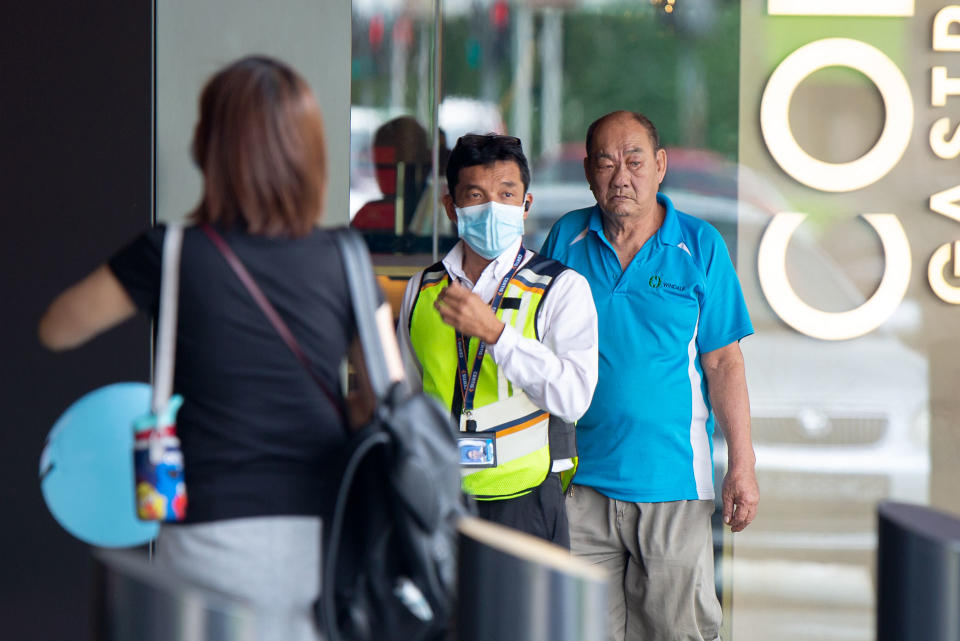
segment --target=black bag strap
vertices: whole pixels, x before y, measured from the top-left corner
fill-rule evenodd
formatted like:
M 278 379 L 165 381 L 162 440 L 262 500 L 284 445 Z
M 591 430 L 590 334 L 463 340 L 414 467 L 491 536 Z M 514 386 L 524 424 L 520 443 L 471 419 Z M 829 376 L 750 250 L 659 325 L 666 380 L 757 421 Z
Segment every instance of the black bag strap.
M 306 355 L 282 318 L 270 302 L 239 258 L 219 233 L 210 224 L 202 223 L 200 228 L 214 244 L 284 342 L 325 395 L 341 417 L 345 425 L 347 420 L 346 413 L 342 403 L 331 391 L 314 369 Z
M 361 235 L 353 229 L 343 228 L 335 231 L 335 239 L 341 254 L 353 308 L 370 384 L 378 401 L 385 399 L 394 384 L 390 377 L 385 353 L 376 321 L 376 313 L 378 306 L 377 286 L 368 249 Z
M 321 570 L 321 592 L 314 604 L 315 622 L 324 631 L 330 641 L 342 641 L 337 612 L 335 589 L 348 499 L 357 472 L 365 458 L 379 446 L 388 446 L 391 441 L 390 436 L 380 428 L 368 426 L 358 434 L 357 439 L 351 448 L 351 453 L 341 477 L 325 555 Z
M 348 228 L 335 230 L 335 241 L 341 255 L 368 377 L 378 405 L 384 403 L 391 391 L 397 384 L 391 380 L 376 318 L 378 299 L 374 275 L 368 250 L 360 234 Z M 342 641 L 337 610 L 335 589 L 348 499 L 358 469 L 367 456 L 379 446 L 387 446 L 392 442 L 390 435 L 374 422 L 357 435 L 351 447 L 351 453 L 342 475 L 329 534 L 325 563 L 322 570 L 321 595 L 315 604 L 316 619 L 331 641 Z

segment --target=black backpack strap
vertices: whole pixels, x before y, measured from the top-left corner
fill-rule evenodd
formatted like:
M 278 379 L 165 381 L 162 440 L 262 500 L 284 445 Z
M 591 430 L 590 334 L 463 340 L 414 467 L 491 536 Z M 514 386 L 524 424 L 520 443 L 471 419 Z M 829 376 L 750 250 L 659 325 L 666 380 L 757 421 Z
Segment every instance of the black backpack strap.
M 377 287 L 368 250 L 362 236 L 352 229 L 345 228 L 334 231 L 335 242 L 340 252 L 369 380 L 378 405 L 383 402 L 397 383 L 391 380 L 376 318 L 378 304 Z M 321 595 L 315 604 L 316 619 L 328 636 L 328 641 L 342 641 L 339 626 L 336 597 L 336 581 L 348 501 L 357 473 L 365 459 L 379 446 L 390 445 L 392 438 L 376 421 L 357 435 L 348 461 L 342 474 L 329 535 L 321 579 Z
M 355 476 L 361 464 L 376 447 L 390 444 L 391 440 L 389 434 L 378 428 L 369 428 L 360 434 L 343 472 L 336 500 L 334 513 L 329 532 L 329 542 L 325 552 L 326 561 L 323 566 L 321 577 L 321 595 L 314 604 L 315 620 L 328 637 L 328 641 L 342 641 L 339 631 L 335 589 L 341 544 L 343 539 L 344 524 L 349 495 L 354 483 Z
M 344 637 L 369 641 L 388 638 L 433 639 L 448 620 L 453 578 L 455 519 L 464 511 L 460 504 L 458 455 L 453 426 L 437 403 L 423 394 L 412 394 L 404 382 L 392 382 L 387 366 L 385 347 L 375 317 L 378 301 L 372 267 L 363 239 L 353 230 L 336 231 L 336 241 L 343 259 L 365 360 L 377 402 L 373 420 L 353 441 L 338 492 L 327 544 L 320 597 L 315 605 L 315 615 L 331 641 L 343 641 Z
M 377 287 L 368 250 L 362 236 L 354 230 L 347 228 L 334 231 L 336 243 L 340 251 L 352 303 L 360 341 L 363 349 L 364 359 L 371 386 L 377 399 L 384 399 L 392 385 L 383 346 L 378 329 L 375 314 L 378 307 Z

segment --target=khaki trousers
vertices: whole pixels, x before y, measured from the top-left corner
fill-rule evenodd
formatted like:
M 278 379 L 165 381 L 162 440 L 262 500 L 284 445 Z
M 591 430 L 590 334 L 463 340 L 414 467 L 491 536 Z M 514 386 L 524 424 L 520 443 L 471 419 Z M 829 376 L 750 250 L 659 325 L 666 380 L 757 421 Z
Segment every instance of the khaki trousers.
M 612 499 L 587 486 L 573 485 L 566 501 L 573 554 L 605 569 L 610 575 L 609 595 L 610 641 L 718 641 L 722 617 L 720 604 L 715 593 L 711 520 L 715 504 L 708 500 L 698 500 L 655 503 L 632 503 Z

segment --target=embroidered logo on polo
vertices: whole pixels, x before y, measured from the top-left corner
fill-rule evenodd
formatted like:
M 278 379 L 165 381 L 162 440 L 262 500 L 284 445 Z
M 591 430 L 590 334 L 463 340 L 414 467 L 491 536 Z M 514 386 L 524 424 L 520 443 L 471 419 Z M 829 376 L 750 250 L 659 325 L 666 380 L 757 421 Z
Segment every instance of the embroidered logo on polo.
M 654 289 L 658 289 L 662 287 L 683 292 L 686 288 L 686 286 L 665 281 L 658 275 L 652 275 L 648 282 L 649 286 Z

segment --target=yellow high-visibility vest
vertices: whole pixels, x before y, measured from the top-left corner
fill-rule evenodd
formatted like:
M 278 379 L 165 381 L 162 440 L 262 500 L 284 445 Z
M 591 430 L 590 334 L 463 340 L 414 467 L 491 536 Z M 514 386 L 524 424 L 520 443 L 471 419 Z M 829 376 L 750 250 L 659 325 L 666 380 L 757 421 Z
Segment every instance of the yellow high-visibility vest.
M 490 355 L 482 360 L 473 404 L 477 416 L 487 416 L 486 425 L 481 421 L 479 435 L 496 435 L 496 466 L 478 469 L 463 467 L 463 490 L 478 500 L 497 500 L 522 496 L 544 481 L 551 468 L 549 441 L 549 414 L 529 401 L 523 391 L 507 380 Z M 408 323 L 411 342 L 423 372 L 423 390 L 452 410 L 455 419 L 460 419 L 463 401 L 457 374 L 456 331 L 444 322 L 434 306 L 439 294 L 451 281 L 441 261 L 424 271 Z M 514 327 L 525 337 L 539 339 L 536 324 L 539 309 L 555 277 L 566 268 L 556 261 L 536 255 L 519 269 L 507 285 L 497 316 L 503 322 Z M 469 340 L 467 367 L 471 372 L 480 341 L 475 338 Z M 465 430 L 465 420 L 460 420 L 461 430 Z

